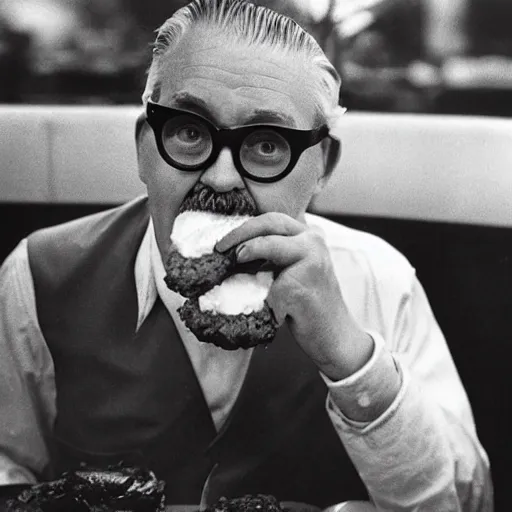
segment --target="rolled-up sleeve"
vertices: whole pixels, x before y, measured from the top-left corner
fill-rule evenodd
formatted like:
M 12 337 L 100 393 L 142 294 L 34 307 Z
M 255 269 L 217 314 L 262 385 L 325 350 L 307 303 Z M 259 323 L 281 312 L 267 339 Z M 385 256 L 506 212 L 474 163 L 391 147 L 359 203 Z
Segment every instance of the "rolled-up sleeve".
M 4 262 L 0 269 L 0 485 L 35 482 L 44 471 L 49 459 L 46 439 L 55 418 L 55 386 L 52 360 L 50 354 L 38 325 L 32 278 L 28 261 L 27 243 L 24 239 Z
M 391 339 L 385 340 L 374 332 L 375 348 L 373 357 L 358 373 L 340 382 L 328 382 L 329 394 L 327 402 L 327 411 L 348 453 L 365 483 L 378 510 L 407 511 L 493 511 L 492 486 L 487 455 L 478 440 L 469 402 L 443 335 L 434 317 L 425 294 L 418 280 L 414 276 L 410 289 L 402 298 L 395 318 L 389 319 L 393 326 L 389 331 Z M 396 378 L 395 372 L 399 372 L 401 383 L 398 392 L 385 411 L 369 422 L 356 422 L 349 419 L 356 409 L 378 408 L 379 400 L 388 399 L 387 383 Z M 361 416 L 361 410 L 357 410 L 356 416 Z

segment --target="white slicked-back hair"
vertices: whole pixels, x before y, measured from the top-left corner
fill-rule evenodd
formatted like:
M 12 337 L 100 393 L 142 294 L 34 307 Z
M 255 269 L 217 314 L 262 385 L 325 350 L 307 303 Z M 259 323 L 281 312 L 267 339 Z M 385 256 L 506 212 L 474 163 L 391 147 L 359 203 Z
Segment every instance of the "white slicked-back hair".
M 317 70 L 319 92 L 318 97 L 323 116 L 330 117 L 338 105 L 341 80 L 337 72 L 327 58 L 315 39 L 293 20 L 270 9 L 262 6 L 257 6 L 245 0 L 193 0 L 190 4 L 180 9 L 159 28 L 153 50 L 153 57 L 142 99 L 145 106 L 149 98 L 155 102 L 159 100 L 161 83 L 159 74 L 163 57 L 174 48 L 187 31 L 197 25 L 220 29 L 220 33 L 225 34 L 244 44 L 267 46 L 268 48 L 296 54 L 306 57 Z

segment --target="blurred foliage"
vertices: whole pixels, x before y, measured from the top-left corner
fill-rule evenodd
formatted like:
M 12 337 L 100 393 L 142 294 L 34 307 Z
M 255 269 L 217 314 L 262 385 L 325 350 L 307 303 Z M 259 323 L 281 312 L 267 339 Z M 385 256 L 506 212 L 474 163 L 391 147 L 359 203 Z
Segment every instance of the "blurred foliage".
M 16 4 L 5 3 L 0 5 L 25 6 L 24 14 L 43 23 L 39 28 L 33 25 L 34 33 L 8 23 L 0 18 L 0 102 L 61 103 L 138 103 L 151 57 L 151 49 L 157 28 L 177 10 L 187 4 L 189 0 L 53 0 L 16 0 Z M 343 82 L 341 102 L 351 110 L 364 110 L 418 112 L 434 112 L 440 108 L 439 96 L 450 89 L 446 71 L 455 70 L 458 82 L 474 73 L 479 63 L 477 86 L 490 82 L 485 62 L 461 61 L 451 67 L 439 57 L 435 59 L 427 54 L 425 38 L 428 16 L 425 10 L 428 0 L 326 0 L 326 15 L 312 14 L 309 8 L 313 0 L 247 0 L 273 9 L 292 18 L 315 37 L 341 76 Z M 511 0 L 468 0 L 470 8 L 467 23 L 472 55 L 512 57 L 512 38 L 509 23 L 512 12 Z M 499 87 L 511 90 L 512 76 L 501 61 L 492 63 L 493 76 L 502 76 Z M 501 101 L 484 110 L 486 114 L 505 111 Z M 457 107 L 457 112 L 475 112 L 469 101 L 464 100 L 464 105 Z M 55 9 L 52 24 L 43 14 L 48 5 Z M 442 112 L 455 103 L 452 96 L 442 105 Z M 42 34 L 53 43 L 39 45 Z
M 477 55 L 499 55 L 512 56 L 512 32 L 511 28 L 512 12 L 512 2 L 509 0 L 469 0 L 468 21 L 468 31 L 471 44 L 470 53 Z

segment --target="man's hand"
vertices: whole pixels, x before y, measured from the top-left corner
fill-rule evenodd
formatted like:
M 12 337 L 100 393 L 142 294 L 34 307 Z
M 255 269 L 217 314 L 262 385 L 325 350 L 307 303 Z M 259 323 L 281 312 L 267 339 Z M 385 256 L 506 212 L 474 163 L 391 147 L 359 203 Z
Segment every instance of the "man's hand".
M 216 244 L 216 249 L 221 252 L 236 246 L 237 261 L 242 263 L 259 259 L 268 260 L 281 269 L 270 290 L 267 300 L 274 313 L 279 324 L 286 320 L 295 339 L 323 373 L 333 381 L 338 381 L 352 374 L 363 366 L 370 359 L 373 349 L 373 341 L 357 324 L 345 305 L 332 264 L 327 246 L 321 235 L 287 215 L 279 213 L 266 213 L 251 219 L 232 231 Z

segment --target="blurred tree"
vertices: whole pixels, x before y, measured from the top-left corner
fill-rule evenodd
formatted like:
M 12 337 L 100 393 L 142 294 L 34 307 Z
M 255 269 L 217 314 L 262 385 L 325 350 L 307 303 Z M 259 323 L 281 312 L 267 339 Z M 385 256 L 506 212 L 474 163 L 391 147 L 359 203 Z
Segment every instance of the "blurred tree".
M 480 55 L 503 55 L 512 57 L 512 33 L 511 29 L 512 11 L 512 2 L 509 0 L 469 0 L 468 17 L 468 21 L 467 25 L 470 42 L 470 50 L 473 54 Z
M 142 2 L 139 0 L 125 0 L 137 19 L 140 28 L 144 31 L 148 42 L 152 42 L 154 38 L 154 33 L 161 24 L 175 12 L 180 8 L 188 4 L 192 0 L 146 0 Z
M 24 93 L 30 73 L 29 50 L 30 52 L 31 39 L 28 33 L 18 30 L 2 17 L 0 12 L 0 78 L 0 102 L 11 103 L 21 103 L 24 99 Z
M 468 0 L 423 0 L 425 15 L 425 34 L 424 39 L 425 49 L 429 57 L 434 60 L 441 61 L 453 55 L 464 53 L 467 47 L 467 39 L 466 28 L 467 22 L 466 18 L 467 14 Z
M 349 109 L 379 111 L 424 111 L 429 108 L 430 92 L 410 81 L 409 65 L 425 58 L 424 39 L 424 5 L 422 0 L 384 0 L 372 2 L 363 1 L 351 3 L 355 8 L 342 11 L 342 16 L 336 20 L 336 30 L 338 34 L 336 45 L 336 63 L 344 82 L 342 93 L 344 103 Z M 340 16 L 335 11 L 334 16 Z

